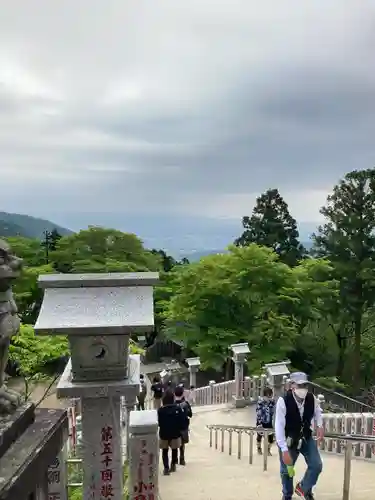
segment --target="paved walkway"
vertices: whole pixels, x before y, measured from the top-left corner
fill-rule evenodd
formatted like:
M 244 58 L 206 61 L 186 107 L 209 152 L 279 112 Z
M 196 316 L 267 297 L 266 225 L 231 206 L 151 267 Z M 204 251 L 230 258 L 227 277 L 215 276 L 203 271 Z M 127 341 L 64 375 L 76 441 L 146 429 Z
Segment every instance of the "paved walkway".
M 209 432 L 205 426 L 210 423 L 240 425 L 254 425 L 254 408 L 239 410 L 220 407 L 197 407 L 192 421 L 191 442 L 187 447 L 186 457 L 187 463 L 186 467 L 178 467 L 177 472 L 169 476 L 160 478 L 160 500 L 253 500 L 257 499 L 268 500 L 281 500 L 278 456 L 269 457 L 268 471 L 263 473 L 263 458 L 254 453 L 254 464 L 248 465 L 248 441 L 242 443 L 242 460 L 237 459 L 237 437 L 233 435 L 233 451 L 231 456 L 228 455 L 228 439 L 225 444 L 225 453 L 220 453 L 220 443 L 218 450 L 209 447 Z M 322 454 L 324 469 L 316 490 L 317 500 L 342 500 L 343 471 L 344 465 L 342 457 Z M 352 465 L 351 500 L 375 500 L 375 463 L 353 460 Z M 305 467 L 303 459 L 297 462 L 296 471 L 296 478 L 301 476 Z

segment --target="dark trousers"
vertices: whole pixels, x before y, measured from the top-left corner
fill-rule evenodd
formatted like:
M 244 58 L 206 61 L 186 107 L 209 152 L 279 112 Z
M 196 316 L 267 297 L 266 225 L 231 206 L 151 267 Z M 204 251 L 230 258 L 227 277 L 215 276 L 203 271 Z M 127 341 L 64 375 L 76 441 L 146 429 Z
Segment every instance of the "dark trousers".
M 271 445 L 274 441 L 274 435 L 273 433 L 269 433 L 268 436 L 268 443 Z M 261 445 L 263 434 L 259 433 L 257 435 L 257 441 L 258 447 Z M 270 429 L 272 428 L 272 424 L 264 424 L 261 426 L 265 429 Z
M 162 450 L 162 458 L 164 469 L 169 470 L 169 450 L 168 448 Z M 172 449 L 171 452 L 171 465 L 176 465 L 178 462 L 178 449 Z
M 180 448 L 180 461 L 184 461 L 185 459 L 185 445 L 184 442 Z
M 145 410 L 145 400 L 138 400 L 137 407 L 138 412 L 140 410 Z

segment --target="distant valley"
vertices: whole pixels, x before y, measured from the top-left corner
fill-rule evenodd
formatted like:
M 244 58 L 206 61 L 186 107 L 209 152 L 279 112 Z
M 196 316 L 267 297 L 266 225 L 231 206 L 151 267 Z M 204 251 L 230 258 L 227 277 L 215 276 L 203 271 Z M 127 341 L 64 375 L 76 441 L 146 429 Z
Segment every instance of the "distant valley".
M 183 252 L 185 251 L 177 252 L 174 256 L 177 260 L 181 260 L 183 258 L 187 258 L 190 262 L 194 262 L 199 260 L 203 257 L 210 255 L 221 253 L 225 253 L 227 251 L 224 249 L 213 249 L 211 250 L 202 250 Z M 306 242 L 301 242 L 306 249 L 309 250 L 312 248 L 312 244 L 311 240 Z
M 18 236 L 41 239 L 45 231 L 51 231 L 55 229 L 63 236 L 74 234 L 71 230 L 60 226 L 48 220 L 27 215 L 4 212 L 0 212 L 0 237 L 11 237 Z M 182 243 L 178 237 L 174 243 L 174 248 L 165 248 L 167 254 L 172 255 L 177 261 L 186 258 L 192 262 L 198 261 L 203 257 L 214 254 L 227 252 L 224 245 L 223 248 L 197 248 L 196 250 L 188 249 L 177 249 L 178 242 Z M 162 238 L 158 245 L 157 237 L 149 238 L 147 236 L 143 238 L 147 247 L 152 248 L 163 248 Z M 311 241 L 304 241 L 303 244 L 309 250 L 312 244 Z M 229 240 L 228 245 L 232 242 Z

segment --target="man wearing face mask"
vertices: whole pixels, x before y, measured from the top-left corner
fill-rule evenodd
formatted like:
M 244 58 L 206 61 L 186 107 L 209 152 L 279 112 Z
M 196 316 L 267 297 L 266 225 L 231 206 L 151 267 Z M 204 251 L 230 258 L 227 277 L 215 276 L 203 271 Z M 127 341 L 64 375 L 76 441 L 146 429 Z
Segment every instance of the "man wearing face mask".
M 284 396 L 279 398 L 276 405 L 275 428 L 275 433 L 280 455 L 280 469 L 283 493 L 283 500 L 291 500 L 293 495 L 293 476 L 290 467 L 294 465 L 299 455 L 303 455 L 307 465 L 307 469 L 303 479 L 296 485 L 295 494 L 307 500 L 314 500 L 312 491 L 322 470 L 322 463 L 317 444 L 323 439 L 322 412 L 319 404 L 312 393 L 308 392 L 307 384 L 308 382 L 306 374 L 301 372 L 297 372 L 290 375 L 290 388 Z M 312 423 L 315 419 L 317 430 L 317 442 L 312 436 Z

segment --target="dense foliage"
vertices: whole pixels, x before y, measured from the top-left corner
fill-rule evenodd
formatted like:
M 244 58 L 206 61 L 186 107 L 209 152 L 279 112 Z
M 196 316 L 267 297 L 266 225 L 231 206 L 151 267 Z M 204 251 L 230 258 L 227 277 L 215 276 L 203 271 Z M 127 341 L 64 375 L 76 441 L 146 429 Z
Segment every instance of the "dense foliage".
M 55 380 L 56 363 L 69 354 L 69 347 L 67 339 L 63 337 L 50 336 L 36 337 L 32 325 L 21 325 L 20 333 L 12 339 L 10 347 L 9 358 L 15 374 L 22 377 L 24 382 L 24 391 L 23 395 L 26 400 L 30 397 L 35 383 L 50 380 L 51 386 Z M 50 386 L 47 382 L 45 396 Z
M 205 366 L 225 371 L 230 377 L 231 367 L 229 347 L 232 343 L 245 341 L 250 344 L 249 368 L 256 371 L 263 363 L 289 357 L 295 367 L 308 371 L 313 378 L 357 396 L 375 385 L 375 235 L 375 170 L 349 172 L 334 188 L 321 212 L 325 220 L 313 237 L 314 246 L 310 256 L 300 243 L 296 221 L 290 213 L 287 203 L 276 189 L 270 189 L 258 198 L 251 216 L 243 218 L 244 231 L 226 253 L 207 256 L 197 262 L 177 261 L 162 250 L 145 248 L 138 236 L 111 229 L 91 227 L 78 233 L 64 236 L 50 229 L 44 241 L 20 237 L 8 238 L 15 253 L 24 259 L 25 269 L 14 290 L 23 323 L 30 325 L 34 323 L 40 308 L 41 294 L 36 284 L 39 274 L 57 272 L 160 271 L 161 283 L 155 290 L 155 333 L 147 338 L 148 345 L 161 333 L 184 344 L 185 348 L 200 356 Z M 19 361 L 25 376 L 29 376 L 29 361 L 37 370 L 51 358 L 66 354 L 66 341 L 57 339 L 52 342 L 32 337 L 30 326 L 24 326 L 19 339 L 13 339 L 12 358 Z M 16 349 L 24 342 L 29 342 L 31 355 L 28 359 Z M 31 346 L 43 342 L 43 353 L 36 354 Z
M 207 257 L 196 263 L 174 272 L 174 278 L 172 282 L 173 294 L 166 305 L 165 314 L 167 329 L 172 338 L 178 338 L 189 348 L 196 351 L 205 365 L 219 369 L 229 361 L 229 346 L 234 343 L 245 342 L 249 343 L 252 353 L 250 363 L 253 368 L 259 369 L 264 363 L 287 357 L 291 353 L 298 338 L 304 331 L 309 322 L 321 317 L 325 309 L 324 297 L 336 295 L 336 282 L 331 278 L 332 270 L 328 262 L 324 260 L 304 261 L 298 266 L 291 268 L 279 260 L 275 252 L 265 247 L 253 244 L 241 248 L 231 247 L 229 253 Z

